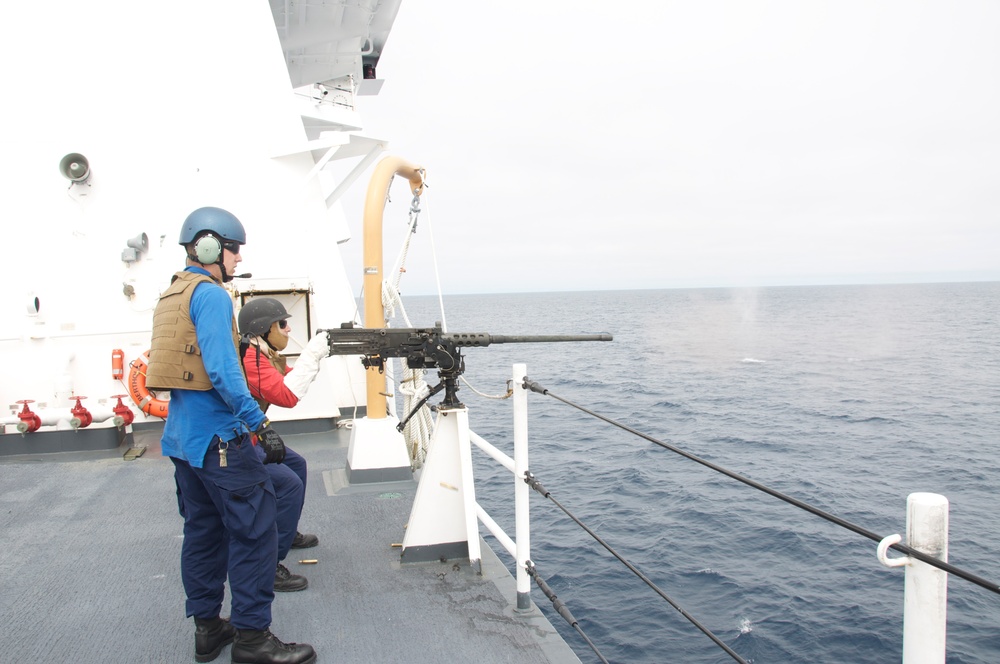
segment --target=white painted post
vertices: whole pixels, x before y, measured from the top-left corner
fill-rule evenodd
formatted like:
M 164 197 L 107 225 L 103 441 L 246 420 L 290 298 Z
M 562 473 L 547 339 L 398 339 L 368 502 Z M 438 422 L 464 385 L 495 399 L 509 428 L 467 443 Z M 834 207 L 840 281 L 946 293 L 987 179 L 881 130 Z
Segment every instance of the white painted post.
M 946 655 L 947 573 L 940 569 L 911 557 L 906 565 L 904 599 L 903 664 L 944 664 Z M 907 546 L 947 563 L 948 527 L 948 499 L 938 494 L 917 492 L 909 495 L 907 499 Z
M 471 448 L 468 410 L 463 407 L 453 411 L 458 417 L 458 444 L 461 472 L 461 480 L 465 526 L 468 545 L 470 565 L 478 574 L 482 574 L 482 568 L 478 518 L 476 512 L 476 504 L 474 476 L 471 454 Z
M 529 469 L 528 456 L 527 411 L 527 391 L 523 386 L 526 374 L 526 364 L 514 364 L 513 369 L 513 379 L 514 393 L 513 400 L 514 422 L 514 483 L 515 505 L 516 577 L 517 600 L 516 607 L 519 611 L 531 609 L 530 590 L 530 578 L 524 566 L 530 558 L 530 523 L 529 514 L 530 488 L 524 480 L 525 474 Z

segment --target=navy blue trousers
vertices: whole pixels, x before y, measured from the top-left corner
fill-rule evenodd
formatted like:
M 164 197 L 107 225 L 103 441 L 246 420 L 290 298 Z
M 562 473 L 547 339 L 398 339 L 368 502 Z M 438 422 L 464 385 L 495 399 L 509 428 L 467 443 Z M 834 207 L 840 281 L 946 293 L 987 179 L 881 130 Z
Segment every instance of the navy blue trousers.
M 181 554 L 181 575 L 187 598 L 186 609 L 188 617 L 213 618 L 220 614 L 225 591 L 224 584 L 228 575 L 232 595 L 230 621 L 238 629 L 265 630 L 271 625 L 271 607 L 277 555 L 276 499 L 273 484 L 247 434 L 228 443 L 227 468 L 220 467 L 219 440 L 215 439 L 206 454 L 203 468 L 195 468 L 185 461 L 174 458 L 179 510 L 184 520 L 184 538 Z
M 264 466 L 272 481 L 277 501 L 278 561 L 284 560 L 288 553 L 297 530 L 300 517 L 304 502 L 307 468 L 307 463 L 303 457 L 286 446 L 286 454 L 282 464 L 268 464 Z M 265 456 L 265 452 L 258 446 L 258 456 L 262 461 Z

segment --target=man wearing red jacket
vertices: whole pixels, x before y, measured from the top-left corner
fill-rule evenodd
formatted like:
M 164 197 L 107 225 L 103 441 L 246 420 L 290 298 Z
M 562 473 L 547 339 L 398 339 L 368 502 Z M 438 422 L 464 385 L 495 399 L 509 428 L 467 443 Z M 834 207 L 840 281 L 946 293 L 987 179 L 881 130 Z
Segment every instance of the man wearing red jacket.
M 290 316 L 279 301 L 273 298 L 261 297 L 252 299 L 241 308 L 238 318 L 243 363 L 250 392 L 265 413 L 271 403 L 286 408 L 294 407 L 306 392 L 318 373 L 320 360 L 330 354 L 326 333 L 316 334 L 302 351 L 293 370 L 287 366 L 286 358 L 280 353 L 287 345 L 291 328 L 287 320 Z M 291 573 L 281 562 L 292 548 L 308 548 L 318 545 L 317 535 L 299 533 L 298 524 L 304 502 L 307 479 L 307 463 L 303 457 L 286 446 L 284 464 L 267 467 L 277 495 L 278 562 L 275 579 L 275 591 L 284 592 L 304 590 L 309 584 L 305 577 Z

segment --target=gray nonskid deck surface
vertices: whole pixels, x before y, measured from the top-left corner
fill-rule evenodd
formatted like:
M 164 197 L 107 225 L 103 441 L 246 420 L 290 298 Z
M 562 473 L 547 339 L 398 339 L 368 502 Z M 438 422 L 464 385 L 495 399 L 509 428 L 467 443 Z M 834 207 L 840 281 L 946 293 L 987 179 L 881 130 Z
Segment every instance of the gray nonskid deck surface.
M 0 662 L 193 662 L 193 620 L 185 618 L 179 567 L 183 523 L 177 511 L 172 464 L 152 450 L 136 461 L 122 461 L 121 450 L 72 456 L 18 457 L 0 464 L 0 618 L 4 627 L 0 639 Z M 319 535 L 319 547 L 291 551 L 285 562 L 292 571 L 307 576 L 311 586 L 304 592 L 278 594 L 274 602 L 272 630 L 283 640 L 313 643 L 321 662 L 576 662 L 580 661 L 536 608 L 527 616 L 513 612 L 514 580 L 486 548 L 482 577 L 470 570 L 467 562 L 400 566 L 397 543 L 401 542 L 415 488 L 412 482 L 344 488 L 338 478 L 346 456 L 347 432 L 286 436 L 286 442 L 309 460 L 309 483 L 301 530 Z M 216 661 L 230 661 L 228 647 Z M 318 559 L 315 565 L 298 564 L 301 559 Z

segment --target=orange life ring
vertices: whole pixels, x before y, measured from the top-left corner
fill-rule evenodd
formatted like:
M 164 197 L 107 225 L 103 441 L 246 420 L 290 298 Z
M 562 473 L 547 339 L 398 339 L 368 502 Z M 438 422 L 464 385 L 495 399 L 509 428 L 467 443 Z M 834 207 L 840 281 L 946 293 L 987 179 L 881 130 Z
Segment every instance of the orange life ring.
M 169 401 L 156 398 L 146 387 L 146 375 L 149 349 L 143 355 L 133 360 L 130 364 L 130 369 L 127 387 L 130 396 L 133 401 L 145 414 L 165 419 L 168 415 Z

